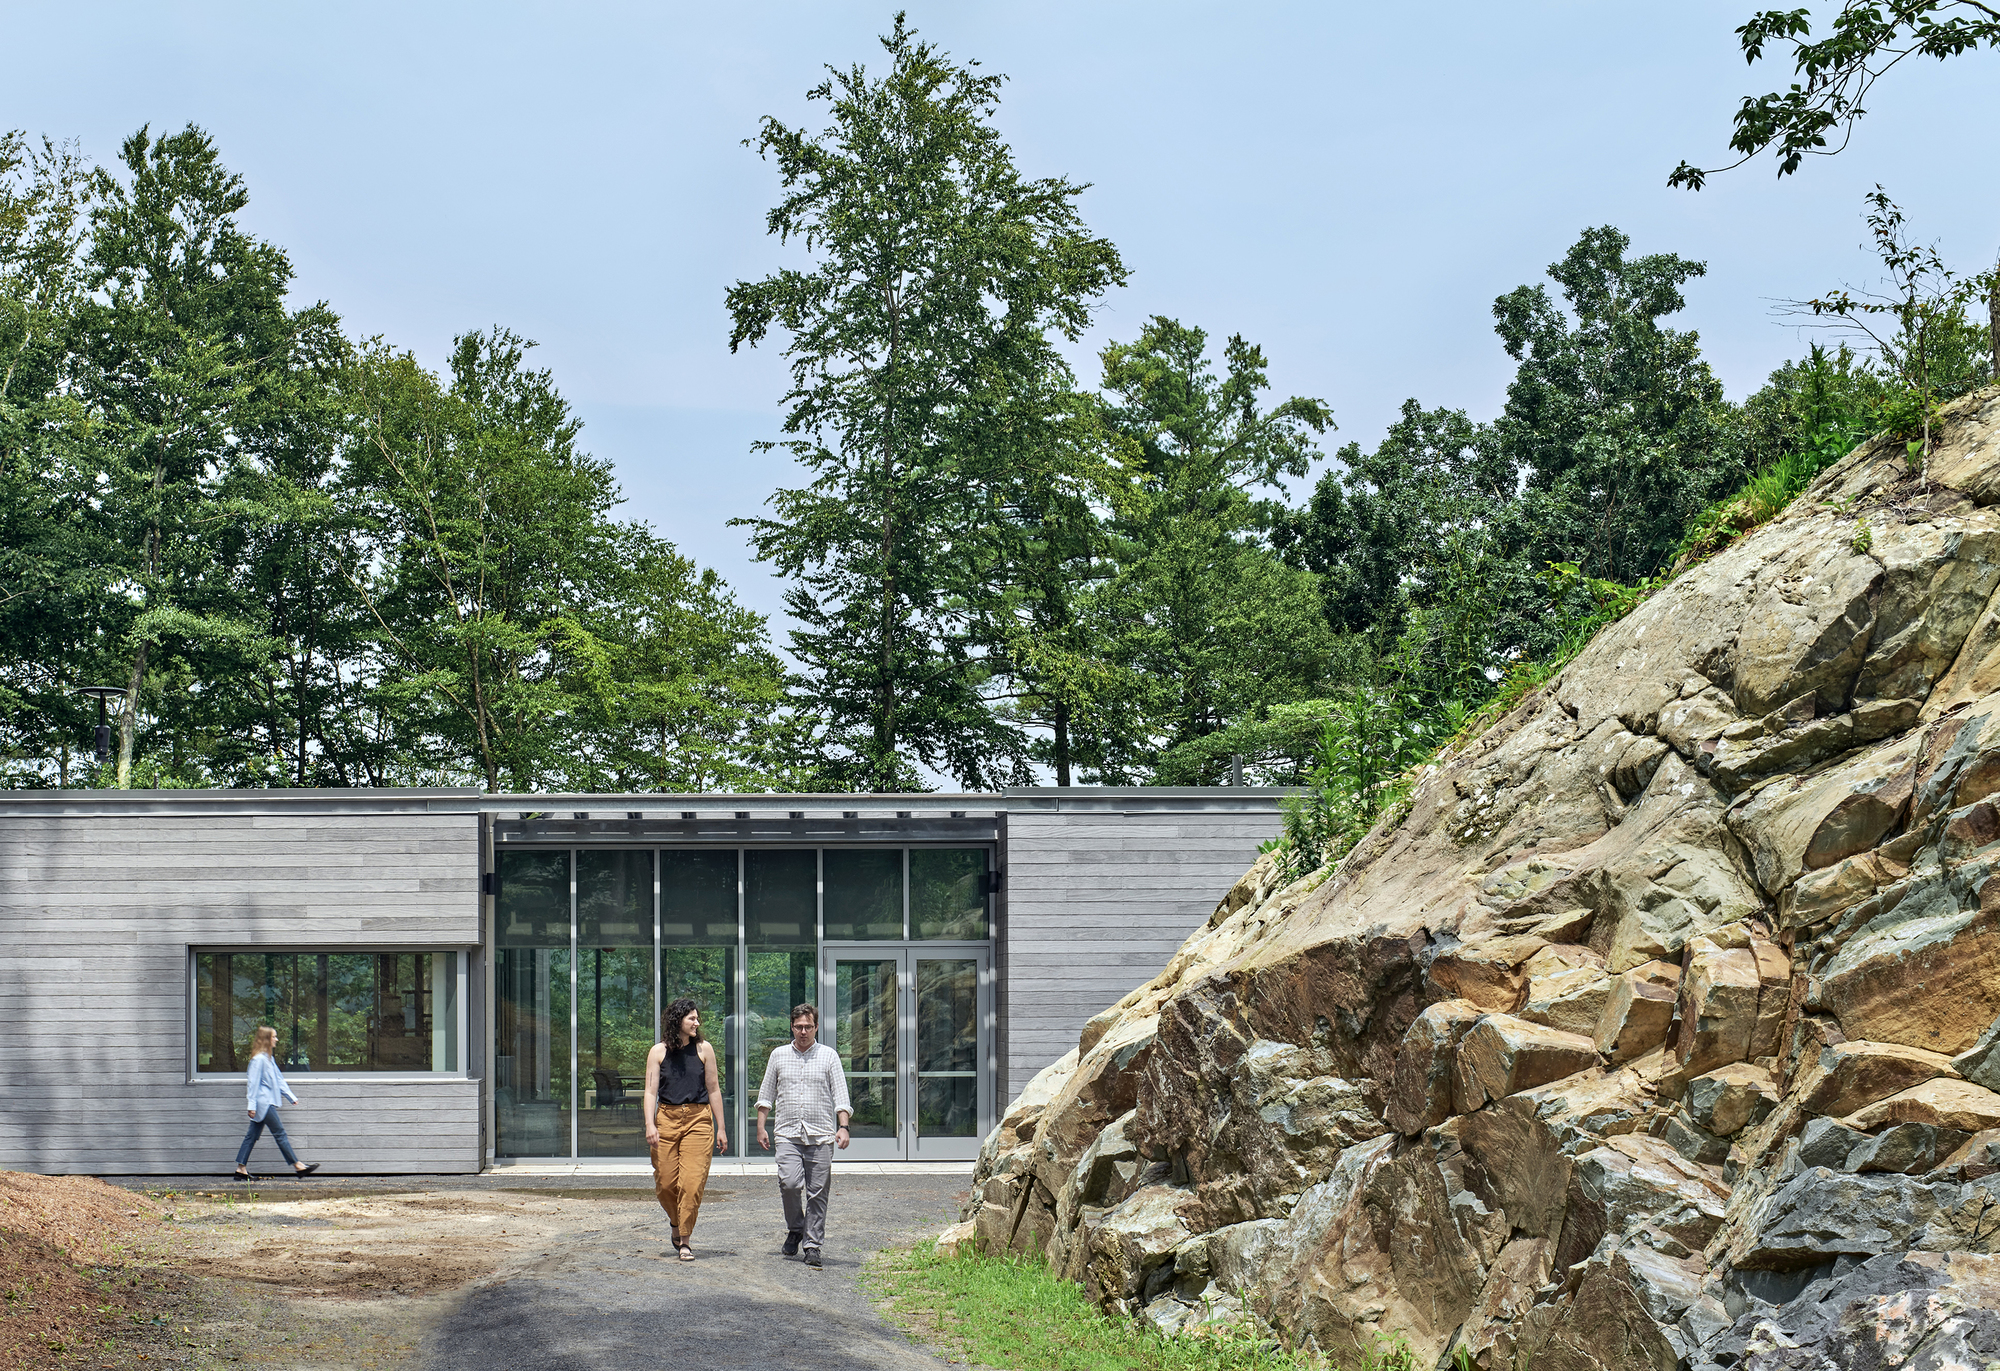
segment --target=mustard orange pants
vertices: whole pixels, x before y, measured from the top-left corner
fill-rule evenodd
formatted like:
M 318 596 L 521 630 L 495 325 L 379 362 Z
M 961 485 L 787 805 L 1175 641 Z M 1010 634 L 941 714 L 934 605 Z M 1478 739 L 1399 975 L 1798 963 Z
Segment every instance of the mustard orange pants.
M 656 1125 L 660 1140 L 650 1148 L 657 1196 L 675 1230 L 684 1240 L 691 1235 L 698 1217 L 713 1154 L 715 1131 L 709 1103 L 680 1105 L 660 1104 L 656 1111 Z

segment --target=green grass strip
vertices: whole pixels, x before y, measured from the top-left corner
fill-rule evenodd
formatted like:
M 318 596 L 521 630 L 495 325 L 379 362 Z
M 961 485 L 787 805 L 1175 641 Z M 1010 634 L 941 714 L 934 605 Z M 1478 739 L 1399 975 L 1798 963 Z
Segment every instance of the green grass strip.
M 883 1253 L 871 1266 L 872 1281 L 890 1316 L 914 1336 L 972 1364 L 1019 1371 L 1298 1371 L 1321 1363 L 1283 1351 L 1248 1327 L 1212 1327 L 1190 1335 L 1165 1335 L 1147 1325 L 1106 1316 L 1091 1303 L 1080 1286 L 1059 1278 L 1040 1260 L 1017 1256 L 939 1255 L 930 1242 L 912 1249 Z

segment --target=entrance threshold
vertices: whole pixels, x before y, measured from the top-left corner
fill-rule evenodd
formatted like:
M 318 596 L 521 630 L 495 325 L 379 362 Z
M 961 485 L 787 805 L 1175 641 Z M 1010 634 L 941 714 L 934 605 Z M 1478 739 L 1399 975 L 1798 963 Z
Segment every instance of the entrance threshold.
M 580 1162 L 534 1159 L 500 1159 L 487 1162 L 486 1173 L 520 1177 L 627 1177 L 650 1180 L 652 1173 L 649 1161 L 600 1161 Z M 865 1175 L 972 1175 L 974 1161 L 887 1161 L 849 1160 L 836 1156 L 837 1171 Z M 776 1161 L 768 1159 L 717 1158 L 711 1165 L 710 1176 L 776 1176 Z

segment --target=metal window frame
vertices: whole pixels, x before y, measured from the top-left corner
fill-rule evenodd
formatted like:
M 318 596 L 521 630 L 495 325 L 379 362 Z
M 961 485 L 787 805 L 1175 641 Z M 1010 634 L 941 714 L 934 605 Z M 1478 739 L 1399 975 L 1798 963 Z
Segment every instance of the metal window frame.
M 979 1033 L 986 1046 L 979 1090 L 981 1137 L 997 1115 L 999 1051 L 997 1001 L 1001 951 L 995 893 L 987 890 L 988 936 L 983 940 L 920 940 L 912 937 L 911 853 L 917 848 L 972 848 L 985 852 L 988 872 L 998 869 L 999 839 L 964 831 L 964 821 L 950 821 L 949 832 L 914 834 L 864 834 L 789 835 L 770 842 L 745 842 L 749 830 L 703 834 L 715 840 L 682 844 L 615 841 L 584 847 L 565 843 L 516 840 L 496 843 L 495 870 L 499 853 L 510 849 L 565 853 L 569 883 L 569 1086 L 570 1146 L 568 1156 L 506 1155 L 506 1161 L 580 1164 L 580 854 L 586 850 L 644 851 L 650 856 L 653 881 L 653 1016 L 656 1028 L 664 986 L 664 852 L 694 850 L 733 851 L 736 859 L 736 936 L 729 1011 L 725 1018 L 725 1052 L 734 1061 L 733 1160 L 749 1157 L 749 1122 L 754 1112 L 753 1064 L 748 1057 L 748 987 L 747 858 L 750 851 L 810 850 L 814 853 L 815 893 L 812 994 L 823 1013 L 826 1002 L 825 857 L 828 850 L 897 850 L 901 871 L 901 940 L 835 946 L 908 950 L 913 958 L 934 949 L 941 955 L 980 951 Z M 913 1159 L 918 1156 L 913 1138 L 898 1137 L 899 1154 Z M 497 1029 L 497 1003 L 488 1017 L 490 1032 Z M 498 912 L 496 890 L 493 919 L 497 931 Z M 493 1154 L 498 1160 L 497 1118 Z M 497 963 L 498 941 L 488 963 Z M 914 960 L 909 985 L 914 995 Z
M 221 1082 L 242 1083 L 247 1077 L 247 1071 L 220 1072 L 199 1070 L 199 1012 L 198 957 L 205 954 L 285 956 L 314 955 L 454 955 L 453 974 L 455 980 L 457 1063 L 452 1069 L 419 1071 L 314 1070 L 309 1073 L 314 1081 L 368 1081 L 387 1082 L 471 1080 L 469 1032 L 469 968 L 472 949 L 452 944 L 334 944 L 310 942 L 297 944 L 215 943 L 184 943 L 185 1027 L 183 1061 L 184 1085 L 195 1086 Z

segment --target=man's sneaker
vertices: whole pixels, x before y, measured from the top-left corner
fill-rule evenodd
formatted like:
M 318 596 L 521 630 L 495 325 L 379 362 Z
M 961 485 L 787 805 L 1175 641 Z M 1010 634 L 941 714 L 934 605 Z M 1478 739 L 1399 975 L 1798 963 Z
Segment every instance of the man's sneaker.
M 808 1267 L 821 1268 L 823 1264 L 819 1248 L 806 1248 L 804 1254 L 804 1262 Z
M 797 1255 L 799 1251 L 802 1235 L 795 1232 L 789 1233 L 783 1247 L 783 1254 L 789 1257 Z

